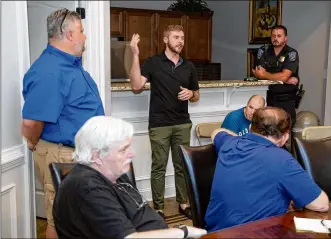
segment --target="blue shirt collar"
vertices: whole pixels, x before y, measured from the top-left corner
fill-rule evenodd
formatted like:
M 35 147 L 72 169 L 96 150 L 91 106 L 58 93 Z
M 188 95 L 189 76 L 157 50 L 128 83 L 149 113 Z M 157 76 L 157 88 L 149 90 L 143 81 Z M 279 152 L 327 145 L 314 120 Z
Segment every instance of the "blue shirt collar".
M 257 142 L 259 144 L 261 144 L 266 146 L 270 146 L 279 147 L 271 141 L 265 138 L 264 137 L 254 133 L 249 133 L 241 137 L 244 137 L 250 140 Z
M 75 63 L 80 66 L 81 64 L 82 66 L 82 57 L 77 57 L 71 54 L 65 52 L 49 44 L 47 44 L 47 46 L 46 51 L 53 54 L 57 56 L 59 56 L 68 61 L 71 63 Z

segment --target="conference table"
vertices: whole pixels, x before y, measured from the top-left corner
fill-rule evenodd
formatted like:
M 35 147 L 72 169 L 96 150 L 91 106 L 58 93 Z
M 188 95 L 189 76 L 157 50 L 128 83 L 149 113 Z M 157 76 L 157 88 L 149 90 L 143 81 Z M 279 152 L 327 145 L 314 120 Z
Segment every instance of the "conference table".
M 297 232 L 295 228 L 294 219 L 293 221 L 294 216 L 302 218 L 309 218 L 318 219 L 331 220 L 331 202 L 330 204 L 330 208 L 328 212 L 323 213 L 311 211 L 306 209 L 288 212 L 284 214 L 277 216 L 267 218 L 256 221 L 243 224 L 224 229 L 211 233 L 205 235 L 201 238 L 331 238 L 331 235 L 325 233 L 303 232 Z

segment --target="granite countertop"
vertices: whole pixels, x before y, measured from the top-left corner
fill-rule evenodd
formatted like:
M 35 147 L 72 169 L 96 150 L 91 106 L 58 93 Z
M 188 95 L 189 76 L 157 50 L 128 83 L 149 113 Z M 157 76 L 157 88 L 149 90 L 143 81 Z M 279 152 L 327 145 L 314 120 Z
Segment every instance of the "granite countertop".
M 244 86 L 242 87 L 257 86 L 267 86 L 271 84 L 279 84 L 279 82 L 260 80 L 262 81 L 253 81 L 233 80 L 221 80 L 217 81 L 199 81 L 199 87 L 202 88 L 213 88 L 234 87 L 239 87 Z M 111 83 L 111 90 L 114 91 L 131 91 L 131 86 L 129 82 L 118 82 L 116 83 Z M 143 90 L 150 90 L 150 83 L 146 83 L 144 87 L 143 86 Z

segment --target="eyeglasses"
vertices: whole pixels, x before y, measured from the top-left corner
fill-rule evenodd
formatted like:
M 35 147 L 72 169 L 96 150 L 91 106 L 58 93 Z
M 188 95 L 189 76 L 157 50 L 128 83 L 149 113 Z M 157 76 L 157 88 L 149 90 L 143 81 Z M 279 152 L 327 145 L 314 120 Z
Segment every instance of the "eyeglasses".
M 324 220 L 321 220 L 321 224 L 329 231 L 329 235 L 331 235 L 331 228 L 328 227 L 324 222 Z
M 118 189 L 124 192 L 134 201 L 137 206 L 138 211 L 139 210 L 143 207 L 148 204 L 146 199 L 140 194 L 138 190 L 134 188 L 131 184 L 127 183 L 116 183 L 115 186 L 117 186 Z M 133 190 L 140 195 L 142 203 L 138 203 L 136 199 L 124 188 L 127 187 Z M 123 187 L 124 186 L 126 187 Z
M 60 25 L 60 30 L 62 35 L 63 34 L 62 27 L 65 20 L 67 16 L 70 11 L 67 9 L 66 8 L 66 12 L 64 16 Z

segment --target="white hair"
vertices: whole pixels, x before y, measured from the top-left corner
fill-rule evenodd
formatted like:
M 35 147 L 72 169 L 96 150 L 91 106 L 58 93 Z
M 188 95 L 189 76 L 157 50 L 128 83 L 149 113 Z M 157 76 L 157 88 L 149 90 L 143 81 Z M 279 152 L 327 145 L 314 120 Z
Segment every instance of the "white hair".
M 85 123 L 77 133 L 75 137 L 75 150 L 73 154 L 73 160 L 78 163 L 85 164 L 91 164 L 93 150 L 100 153 L 103 158 L 110 152 L 111 148 L 117 145 L 127 139 L 133 136 L 133 126 L 129 123 L 122 120 L 107 116 L 95 116 L 86 121 Z

